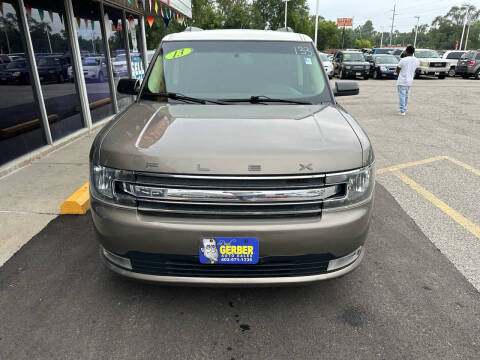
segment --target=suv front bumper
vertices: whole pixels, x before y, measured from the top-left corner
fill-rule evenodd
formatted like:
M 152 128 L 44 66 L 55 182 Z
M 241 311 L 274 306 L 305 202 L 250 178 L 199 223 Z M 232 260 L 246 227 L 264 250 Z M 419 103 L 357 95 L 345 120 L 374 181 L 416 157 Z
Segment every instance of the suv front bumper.
M 422 75 L 428 75 L 432 76 L 439 75 L 445 75 L 448 73 L 449 69 L 448 65 L 447 67 L 420 67 L 418 71 L 419 74 Z
M 97 238 L 103 248 L 109 252 L 121 256 L 126 256 L 130 252 L 158 255 L 166 254 L 176 256 L 198 256 L 200 242 L 203 237 L 255 237 L 259 239 L 259 257 L 292 257 L 313 254 L 328 254 L 335 260 L 353 252 L 363 246 L 369 229 L 372 207 L 372 201 L 356 207 L 341 211 L 323 212 L 320 217 L 298 217 L 274 219 L 223 219 L 146 216 L 138 214 L 135 209 L 112 206 L 91 197 L 91 211 L 96 230 Z M 249 285 L 286 284 L 316 281 L 340 276 L 354 269 L 360 263 L 363 253 L 363 247 L 361 254 L 352 264 L 338 270 L 305 276 L 282 276 L 278 274 L 267 277 L 252 277 L 244 278 L 181 276 L 159 276 L 121 268 L 106 259 L 107 266 L 121 275 L 143 280 L 174 283 L 206 284 L 215 285 Z

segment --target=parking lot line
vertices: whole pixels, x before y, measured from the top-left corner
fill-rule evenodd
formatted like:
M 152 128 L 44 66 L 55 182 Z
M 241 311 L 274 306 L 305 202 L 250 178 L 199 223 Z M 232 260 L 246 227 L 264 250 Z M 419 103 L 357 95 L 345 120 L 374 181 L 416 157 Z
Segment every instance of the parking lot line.
M 397 171 L 405 168 L 429 163 L 445 159 L 447 157 L 443 156 L 435 156 L 437 157 L 433 157 L 422 160 L 404 163 L 384 168 L 378 169 L 376 172 L 377 175 L 389 172 Z
M 444 158 L 466 169 L 470 171 L 479 176 L 480 176 L 480 170 L 473 167 L 454 158 L 448 156 L 444 156 Z
M 441 200 L 403 173 L 398 170 L 393 172 L 393 176 L 394 175 L 438 208 L 443 212 L 449 216 L 456 222 L 468 231 L 473 234 L 476 238 L 480 239 L 480 226 L 475 224 Z

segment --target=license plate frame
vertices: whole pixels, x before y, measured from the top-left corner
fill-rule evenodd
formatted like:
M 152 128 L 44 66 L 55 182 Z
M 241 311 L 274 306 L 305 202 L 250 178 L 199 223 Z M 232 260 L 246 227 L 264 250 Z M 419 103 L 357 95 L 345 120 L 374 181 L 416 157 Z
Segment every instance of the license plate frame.
M 238 265 L 253 265 L 258 263 L 259 259 L 259 239 L 254 237 L 206 237 L 201 239 L 199 247 L 199 259 L 200 263 L 205 264 Z
M 356 76 L 360 76 L 363 74 L 360 72 L 356 72 Z

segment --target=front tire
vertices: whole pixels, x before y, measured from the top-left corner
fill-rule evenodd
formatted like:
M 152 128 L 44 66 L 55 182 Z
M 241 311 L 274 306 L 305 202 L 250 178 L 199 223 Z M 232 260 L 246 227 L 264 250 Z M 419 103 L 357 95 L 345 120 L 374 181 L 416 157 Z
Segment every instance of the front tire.
M 455 77 L 456 72 L 454 67 L 452 67 L 448 72 L 448 76 L 451 77 Z
M 478 70 L 477 70 L 475 74 L 475 78 L 476 80 L 480 80 L 480 69 Z

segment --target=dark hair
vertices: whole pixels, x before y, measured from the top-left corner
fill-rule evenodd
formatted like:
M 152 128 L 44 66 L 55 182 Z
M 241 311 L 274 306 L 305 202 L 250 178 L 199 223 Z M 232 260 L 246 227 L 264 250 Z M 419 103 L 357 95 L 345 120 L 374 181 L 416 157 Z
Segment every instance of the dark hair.
M 406 52 L 407 52 L 412 55 L 415 53 L 415 48 L 412 46 L 410 45 L 406 47 Z

